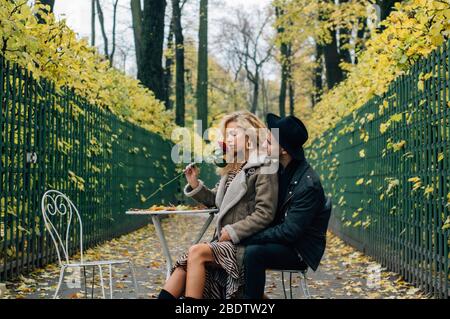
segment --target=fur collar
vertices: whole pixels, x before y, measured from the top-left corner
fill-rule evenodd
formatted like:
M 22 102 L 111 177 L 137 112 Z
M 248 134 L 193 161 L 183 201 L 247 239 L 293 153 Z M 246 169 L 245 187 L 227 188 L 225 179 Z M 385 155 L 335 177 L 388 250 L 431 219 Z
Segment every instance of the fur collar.
M 234 178 L 230 184 L 226 192 L 225 191 L 225 185 L 227 178 L 227 174 L 221 177 L 217 191 L 216 196 L 216 205 L 219 209 L 219 212 L 217 216 L 217 230 L 220 231 L 220 223 L 223 218 L 233 206 L 235 206 L 243 197 L 247 191 L 247 181 L 246 174 L 248 170 L 252 168 L 256 168 L 261 166 L 270 164 L 271 160 L 266 156 L 258 156 L 254 154 L 250 154 L 249 158 L 247 162 L 242 169 Z

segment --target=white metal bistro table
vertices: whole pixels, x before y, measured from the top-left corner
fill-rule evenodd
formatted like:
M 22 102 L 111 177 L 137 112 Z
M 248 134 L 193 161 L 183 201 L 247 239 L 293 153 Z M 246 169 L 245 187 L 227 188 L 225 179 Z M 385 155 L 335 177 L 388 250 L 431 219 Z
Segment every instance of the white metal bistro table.
M 167 273 L 166 278 L 170 277 L 170 272 L 173 264 L 168 244 L 161 226 L 160 218 L 163 216 L 172 215 L 200 215 L 209 214 L 208 218 L 202 227 L 194 243 L 195 244 L 199 243 L 214 218 L 215 213 L 217 213 L 219 209 L 204 209 L 200 210 L 162 210 L 158 211 L 146 210 L 132 210 L 126 211 L 126 214 L 131 215 L 137 215 L 141 216 L 146 215 L 151 216 L 152 220 L 154 226 L 159 240 L 162 246 L 166 262 Z

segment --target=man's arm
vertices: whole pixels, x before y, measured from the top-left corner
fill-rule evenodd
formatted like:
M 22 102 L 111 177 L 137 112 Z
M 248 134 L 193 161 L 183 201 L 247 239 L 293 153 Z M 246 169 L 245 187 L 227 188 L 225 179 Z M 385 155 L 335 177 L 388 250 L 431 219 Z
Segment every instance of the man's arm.
M 273 243 L 289 245 L 298 241 L 303 234 L 305 230 L 310 224 L 317 211 L 321 208 L 320 205 L 323 204 L 320 197 L 320 193 L 318 189 L 313 187 L 307 187 L 304 191 L 294 197 L 291 206 L 285 219 L 281 224 L 268 228 L 242 241 L 243 245 L 263 244 L 268 243 Z

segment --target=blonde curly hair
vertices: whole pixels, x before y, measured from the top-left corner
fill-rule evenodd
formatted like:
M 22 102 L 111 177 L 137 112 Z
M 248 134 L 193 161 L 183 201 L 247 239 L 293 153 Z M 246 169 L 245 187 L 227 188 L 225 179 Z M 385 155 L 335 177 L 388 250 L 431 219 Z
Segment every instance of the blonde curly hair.
M 254 147 L 257 151 L 264 140 L 264 136 L 260 136 L 261 130 L 259 129 L 267 129 L 266 125 L 256 116 L 251 112 L 244 110 L 234 112 L 223 117 L 220 124 L 220 131 L 224 140 L 226 135 L 226 130 L 229 123 L 234 122 L 242 129 L 246 130 L 246 133 L 250 133 L 246 134 L 246 138 L 257 147 Z M 232 170 L 237 168 L 242 164 L 237 162 L 228 163 L 225 167 L 218 169 L 218 173 L 222 176 L 226 174 Z M 246 145 L 246 154 L 248 154 L 252 151 Z M 250 134 L 255 129 L 256 134 Z

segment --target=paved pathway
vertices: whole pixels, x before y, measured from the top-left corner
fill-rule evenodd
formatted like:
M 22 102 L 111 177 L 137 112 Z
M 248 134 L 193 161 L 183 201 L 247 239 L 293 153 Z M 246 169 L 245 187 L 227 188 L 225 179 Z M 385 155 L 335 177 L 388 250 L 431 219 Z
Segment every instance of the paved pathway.
M 373 260 L 345 244 L 333 234 L 329 233 L 326 253 L 318 272 L 308 272 L 310 292 L 314 298 L 428 298 L 424 293 L 403 281 L 399 276 L 383 269 Z M 109 259 L 130 258 L 136 264 L 138 281 L 142 298 L 155 298 L 165 280 L 165 266 L 161 246 L 157 239 L 153 225 L 148 226 L 89 250 L 86 253 L 87 260 L 94 259 Z M 57 266 L 53 264 L 43 269 L 39 269 L 13 282 L 7 283 L 7 291 L 1 298 L 51 298 L 56 287 L 56 280 L 59 270 Z M 178 216 L 165 219 L 162 223 L 174 258 L 186 250 L 194 239 L 203 222 L 203 217 Z M 113 271 L 114 281 L 114 298 L 133 298 L 133 291 L 128 269 L 118 267 Z M 269 271 L 267 277 L 266 293 L 271 298 L 283 298 L 280 272 Z M 79 288 L 70 288 L 63 284 L 62 298 L 84 298 L 83 290 Z M 299 285 L 298 278 L 293 277 L 294 298 L 303 298 Z M 97 285 L 94 289 L 94 297 L 101 298 L 100 290 Z M 205 240 L 212 237 L 212 228 L 205 234 Z M 91 293 L 91 282 L 88 281 L 88 292 Z

